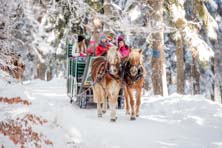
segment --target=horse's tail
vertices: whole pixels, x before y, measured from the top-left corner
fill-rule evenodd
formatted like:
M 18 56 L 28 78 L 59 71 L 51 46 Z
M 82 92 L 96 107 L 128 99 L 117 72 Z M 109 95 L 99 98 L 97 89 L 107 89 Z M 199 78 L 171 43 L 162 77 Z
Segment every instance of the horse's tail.
M 104 57 L 99 57 L 97 58 L 93 61 L 91 69 L 91 73 L 92 79 L 94 82 L 98 80 L 96 79 L 101 79 L 105 73 L 106 67 L 106 61 Z

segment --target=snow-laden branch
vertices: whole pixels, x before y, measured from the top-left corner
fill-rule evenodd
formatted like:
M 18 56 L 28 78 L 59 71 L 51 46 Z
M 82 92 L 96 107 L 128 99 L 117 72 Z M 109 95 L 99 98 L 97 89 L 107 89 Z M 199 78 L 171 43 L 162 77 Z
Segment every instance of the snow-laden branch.
M 169 13 L 172 14 L 172 20 L 171 20 L 175 26 L 176 26 L 177 30 L 174 35 L 174 40 L 177 40 L 182 38 L 185 42 L 184 42 L 192 51 L 194 55 L 195 53 L 198 57 L 200 61 L 209 61 L 212 56 L 213 58 L 214 54 L 214 53 L 210 46 L 202 39 L 200 37 L 198 34 L 198 30 L 200 29 L 200 22 L 191 22 L 193 21 L 188 22 L 185 17 L 185 11 L 183 7 L 184 1 L 177 1 L 179 2 L 174 4 L 168 5 L 168 7 Z

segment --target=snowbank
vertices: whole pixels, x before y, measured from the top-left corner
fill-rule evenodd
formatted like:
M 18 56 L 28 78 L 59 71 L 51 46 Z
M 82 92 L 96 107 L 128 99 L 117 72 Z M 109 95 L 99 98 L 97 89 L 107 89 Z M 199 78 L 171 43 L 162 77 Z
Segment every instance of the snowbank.
M 0 88 L 0 96 L 9 97 L 19 96 L 33 103 L 28 106 L 17 104 L 10 105 L 0 102 L 0 121 L 4 121 L 8 119 L 14 119 L 18 117 L 22 117 L 26 114 L 33 114 L 49 121 L 42 125 L 31 125 L 34 131 L 42 134 L 44 138 L 52 141 L 54 145 L 47 145 L 41 142 L 43 147 L 67 148 L 71 147 L 86 148 L 133 148 L 137 147 L 144 148 L 150 147 L 155 148 L 164 148 L 168 147 L 179 148 L 204 148 L 202 147 L 217 148 L 222 147 L 222 106 L 206 99 L 202 96 L 182 96 L 175 94 L 169 97 L 165 98 L 154 96 L 144 96 L 141 108 L 141 116 L 135 121 L 130 121 L 124 110 L 117 110 L 118 119 L 116 123 L 109 122 L 110 115 L 110 111 L 101 118 L 97 118 L 96 112 L 96 108 L 81 109 L 77 106 L 69 103 L 69 99 L 66 95 L 66 80 L 62 79 L 55 79 L 49 82 L 46 82 L 38 80 L 32 81 L 23 85 L 7 84 L 5 88 Z M 0 133 L 0 143 L 6 147 L 19 147 L 18 144 L 15 146 L 9 138 Z M 30 142 L 26 147 L 33 146 Z

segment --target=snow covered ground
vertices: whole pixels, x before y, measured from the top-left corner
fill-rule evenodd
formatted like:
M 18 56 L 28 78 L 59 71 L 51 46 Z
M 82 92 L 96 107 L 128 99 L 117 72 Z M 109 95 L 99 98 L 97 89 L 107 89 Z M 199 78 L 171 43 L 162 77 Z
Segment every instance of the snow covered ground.
M 28 106 L 17 104 L 10 105 L 0 102 L 0 121 L 4 121 L 8 119 L 14 119 L 22 116 L 28 113 L 34 114 L 48 120 L 47 124 L 39 125 L 32 125 L 32 128 L 40 133 L 52 141 L 54 145 L 47 145 L 43 143 L 41 147 L 70 148 L 222 148 L 222 105 L 210 101 L 201 96 L 181 96 L 176 94 L 166 98 L 152 96 L 146 97 L 144 95 L 141 110 L 141 116 L 135 121 L 130 121 L 128 116 L 126 116 L 124 110 L 117 110 L 118 120 L 114 123 L 110 122 L 110 112 L 106 113 L 102 118 L 97 118 L 96 112 L 96 108 L 80 109 L 79 107 L 69 103 L 69 99 L 66 95 L 66 84 L 64 79 L 55 79 L 49 82 L 37 80 L 21 85 L 19 84 L 7 84 L 3 81 L 0 82 L 0 96 L 5 97 L 14 97 L 18 96 L 31 102 L 32 104 Z M 6 136 L 0 133 L 0 146 L 4 145 L 7 148 L 20 147 L 20 145 L 16 145 Z M 33 143 L 26 143 L 24 147 L 34 147 Z

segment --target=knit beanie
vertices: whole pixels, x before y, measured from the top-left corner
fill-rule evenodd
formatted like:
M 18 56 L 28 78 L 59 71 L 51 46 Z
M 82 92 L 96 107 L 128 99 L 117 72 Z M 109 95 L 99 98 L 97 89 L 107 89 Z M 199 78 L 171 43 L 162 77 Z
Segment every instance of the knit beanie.
M 124 40 L 123 36 L 119 36 L 118 39 L 118 45 L 120 41 L 124 41 Z
M 100 40 L 101 43 L 102 39 L 107 39 L 107 36 L 104 34 L 101 35 L 99 40 Z

